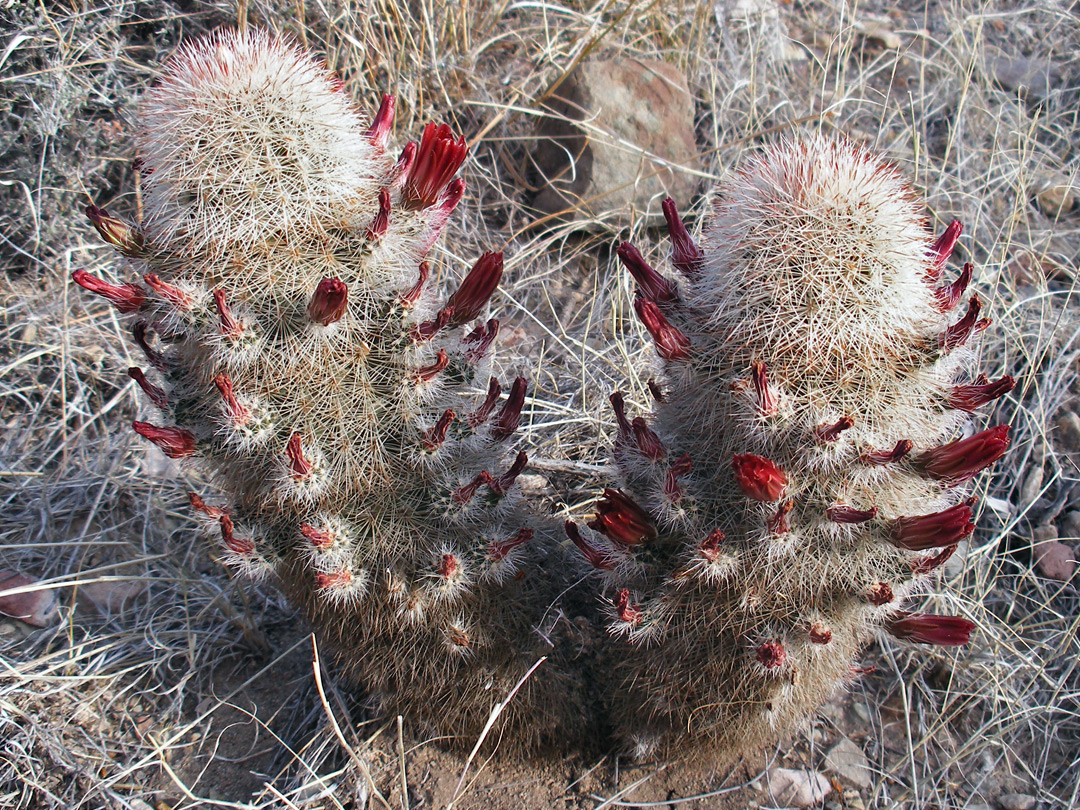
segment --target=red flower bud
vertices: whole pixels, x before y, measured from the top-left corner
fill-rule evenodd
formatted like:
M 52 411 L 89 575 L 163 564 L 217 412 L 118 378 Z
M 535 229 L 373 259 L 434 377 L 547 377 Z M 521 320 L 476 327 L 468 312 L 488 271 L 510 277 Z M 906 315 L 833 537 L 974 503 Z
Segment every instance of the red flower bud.
M 690 236 L 678 212 L 674 201 L 670 198 L 666 198 L 662 203 L 662 210 L 667 223 L 669 235 L 672 243 L 671 262 L 678 270 L 690 279 L 694 279 L 699 276 L 704 262 L 704 252 Z
M 752 364 L 752 378 L 758 405 L 759 414 L 763 416 L 775 415 L 778 407 L 775 394 L 769 388 L 767 376 L 767 366 L 759 361 Z
M 679 482 L 679 478 L 692 472 L 693 467 L 691 459 L 688 453 L 684 453 L 671 464 L 666 472 L 663 492 L 669 503 L 677 503 L 682 499 L 684 492 Z
M 813 623 L 808 630 L 808 635 L 811 642 L 815 644 L 827 644 L 831 642 L 832 638 L 832 631 L 826 626 L 820 623 Z
M 659 403 L 665 402 L 662 390 L 653 378 L 650 378 L 647 383 L 650 393 L 655 401 Z
M 632 427 L 625 413 L 625 407 L 623 393 L 616 391 L 608 398 L 614 410 L 619 430 L 619 435 L 618 437 L 620 441 L 627 441 L 633 432 Z
M 1001 425 L 983 431 L 968 438 L 948 443 L 922 453 L 915 461 L 916 465 L 930 478 L 956 484 L 963 483 L 1001 458 L 1010 446 L 1009 425 Z
M 136 344 L 143 352 L 152 366 L 159 371 L 164 371 L 169 367 L 165 357 L 150 346 L 148 339 L 148 324 L 144 321 L 140 321 L 133 324 L 132 331 L 133 338 Z
M 919 613 L 907 613 L 888 624 L 888 631 L 898 639 L 944 646 L 962 646 L 968 643 L 975 624 L 968 620 L 960 617 Z
M 318 285 L 307 307 L 307 311 L 312 320 L 324 326 L 328 326 L 342 318 L 347 309 L 348 293 L 347 285 L 341 279 L 328 277 L 322 279 Z
M 497 287 L 503 272 L 503 256 L 501 252 L 484 253 L 476 262 L 455 293 L 451 295 L 447 302 L 447 307 L 453 307 L 454 316 L 451 322 L 456 325 L 468 323 L 478 317 Z
M 666 452 L 663 444 L 655 432 L 649 428 L 643 417 L 636 417 L 631 424 L 637 448 L 642 454 L 654 461 L 659 461 L 665 457 Z
M 395 116 L 396 102 L 396 97 L 388 94 L 383 94 L 379 108 L 366 135 L 373 144 L 381 150 L 385 149 Z
M 732 465 L 738 486 L 745 495 L 754 500 L 768 502 L 779 501 L 785 492 L 787 481 L 784 471 L 770 460 L 753 454 L 746 454 L 733 456 Z
M 389 226 L 391 206 L 391 196 L 388 187 L 379 191 L 378 200 L 379 208 L 367 230 L 366 235 L 368 240 L 373 241 L 379 240 L 386 232 Z
M 328 590 L 347 587 L 352 581 L 352 575 L 350 571 L 346 569 L 342 569 L 334 572 L 318 572 L 316 575 L 316 583 L 318 588 Z
M 529 528 L 522 528 L 513 536 L 503 540 L 493 540 L 489 543 L 488 550 L 488 555 L 490 560 L 496 562 L 500 561 L 506 557 L 513 549 L 533 539 L 534 535 L 534 531 Z
M 916 559 L 910 562 L 910 566 L 914 575 L 921 575 L 929 573 L 945 563 L 954 554 L 958 547 L 957 545 L 950 545 L 937 554 L 929 557 Z
M 218 316 L 221 334 L 226 337 L 232 340 L 237 340 L 242 335 L 244 328 L 242 324 L 237 320 L 226 302 L 226 296 L 224 291 L 219 289 L 213 292 L 213 296 Z
M 104 209 L 91 204 L 84 209 L 87 216 L 104 242 L 116 248 L 125 256 L 135 258 L 142 256 L 143 252 L 144 239 L 142 233 L 135 228 L 121 220 L 112 216 Z
M 232 387 L 232 382 L 226 373 L 220 373 L 215 377 L 214 382 L 225 402 L 227 413 L 234 426 L 240 427 L 248 423 L 251 417 L 251 412 L 237 400 Z
M 228 510 L 208 505 L 197 493 L 189 492 L 189 502 L 192 508 L 207 515 L 209 517 L 215 519 L 219 519 L 223 516 L 228 515 Z
M 789 533 L 790 529 L 787 518 L 793 508 L 793 501 L 788 500 L 779 505 L 777 512 L 768 520 L 768 528 L 773 534 L 780 535 Z
M 146 284 L 153 292 L 179 309 L 190 310 L 193 306 L 194 300 L 190 294 L 175 286 L 162 281 L 156 274 L 151 273 L 144 275 L 143 279 Z
M 786 651 L 781 643 L 775 639 L 764 643 L 759 646 L 756 651 L 756 658 L 759 663 L 767 669 L 774 669 L 783 665 L 787 656 Z
M 520 417 L 524 402 L 527 385 L 525 378 L 519 376 L 515 380 L 507 399 L 498 415 L 492 422 L 490 436 L 496 441 L 501 441 L 510 437 L 517 429 L 520 421 Z
M 892 523 L 889 540 L 896 546 L 911 551 L 920 551 L 952 545 L 973 532 L 972 509 L 966 504 L 960 504 L 936 513 L 919 516 L 896 518 Z
M 637 298 L 634 303 L 634 308 L 639 318 L 652 337 L 657 350 L 661 357 L 670 361 L 689 358 L 690 341 L 679 329 L 671 325 L 660 311 L 655 303 L 645 298 Z
M 937 288 L 934 292 L 936 307 L 942 312 L 952 311 L 959 303 L 972 277 L 973 265 L 969 262 L 963 266 L 960 276 L 951 284 Z
M 293 433 L 290 438 L 287 444 L 286 451 L 290 464 L 290 474 L 294 481 L 302 481 L 308 478 L 311 474 L 313 470 L 313 466 L 304 456 L 302 446 L 302 440 L 299 433 Z
M 460 569 L 460 564 L 457 556 L 451 553 L 444 553 L 441 557 L 438 570 L 439 576 L 445 580 L 453 579 Z
M 874 606 L 881 606 L 893 602 L 895 598 L 893 590 L 890 584 L 886 582 L 878 582 L 871 586 L 866 595 L 867 600 Z
M 417 150 L 417 144 L 414 142 L 408 142 L 404 147 L 394 167 L 395 186 L 401 186 L 405 184 L 412 167 L 415 161 Z
M 940 280 L 943 269 L 954 249 L 963 229 L 962 223 L 954 219 L 933 244 L 930 250 L 930 259 L 931 265 L 928 271 L 928 277 L 933 282 Z
M 168 409 L 169 404 L 167 395 L 165 391 L 149 382 L 142 370 L 136 367 L 132 367 L 128 369 L 128 376 L 135 381 L 154 405 L 163 410 Z
M 843 432 L 851 428 L 854 424 L 854 420 L 849 416 L 844 415 L 834 425 L 821 425 L 814 429 L 815 437 L 820 441 L 826 443 L 831 443 L 836 441 Z
M 725 533 L 719 529 L 715 529 L 698 545 L 698 550 L 702 557 L 711 562 L 716 561 L 720 556 L 720 544 L 725 538 Z
M 621 491 L 608 488 L 604 492 L 604 497 L 597 503 L 597 517 L 587 525 L 594 530 L 625 546 L 632 546 L 656 540 L 658 535 L 655 524 L 647 512 Z
M 610 570 L 614 567 L 614 563 L 607 552 L 590 544 L 582 536 L 576 523 L 568 520 L 564 522 L 564 528 L 568 537 L 579 549 L 594 568 Z
M 969 300 L 969 307 L 967 312 L 961 320 L 947 328 L 941 339 L 941 346 L 943 351 L 948 352 L 964 344 L 969 338 L 982 332 L 991 324 L 990 319 L 978 319 L 982 304 L 978 295 L 973 295 Z
M 403 294 L 400 299 L 403 306 L 408 307 L 413 305 L 420 297 L 422 293 L 423 287 L 430 275 L 430 266 L 428 262 L 422 261 L 419 265 L 419 278 L 415 285 L 408 291 Z
M 135 420 L 132 425 L 136 433 L 155 444 L 167 456 L 174 459 L 184 458 L 194 454 L 196 447 L 195 437 L 190 431 L 175 427 L 158 427 L 148 423 Z
M 636 247 L 627 242 L 621 242 L 616 249 L 616 253 L 621 263 L 631 274 L 637 283 L 639 296 L 656 303 L 674 300 L 677 296 L 677 288 L 673 283 L 655 271 L 644 259 Z
M 439 448 L 445 440 L 448 429 L 455 417 L 454 411 L 450 409 L 446 409 L 433 427 L 422 436 L 422 444 L 427 452 L 433 452 Z
M 488 420 L 501 394 L 501 386 L 497 380 L 493 376 L 489 381 L 489 388 L 485 399 L 479 408 L 472 414 L 467 417 L 467 421 L 474 430 Z
M 463 339 L 463 343 L 470 346 L 466 353 L 467 360 L 474 364 L 479 363 L 487 352 L 499 332 L 499 321 L 493 318 L 488 320 L 486 324 L 477 327 Z
M 504 474 L 494 481 L 492 488 L 498 495 L 502 495 L 511 488 L 526 467 L 528 462 L 528 457 L 525 451 L 519 451 L 514 461 L 511 466 Z
M 234 532 L 234 526 L 230 517 L 226 514 L 220 517 L 219 521 L 221 534 L 224 545 L 232 552 L 241 555 L 248 555 L 253 553 L 255 549 L 253 541 L 249 538 L 241 537 L 237 537 Z
M 81 269 L 73 272 L 72 280 L 83 288 L 104 298 L 114 305 L 119 312 L 126 314 L 138 311 L 145 301 L 145 295 L 142 289 L 135 284 L 127 283 L 115 285 L 105 281 Z
M 464 138 L 455 140 L 449 125 L 429 123 L 423 133 L 420 144 L 416 149 L 415 158 L 409 167 L 403 190 L 403 197 L 406 207 L 413 209 L 428 208 L 436 203 L 455 175 L 468 154 L 468 146 Z
M 480 486 L 485 485 L 493 486 L 495 482 L 490 473 L 486 471 L 482 471 L 473 478 L 471 482 L 455 489 L 451 494 L 452 501 L 459 506 L 463 506 L 470 502 L 478 490 Z
M 846 505 L 835 505 L 826 509 L 826 516 L 829 521 L 841 524 L 857 524 L 869 521 L 878 515 L 878 507 L 873 507 L 867 510 L 859 510 Z
M 435 319 L 423 322 L 413 327 L 411 334 L 413 341 L 418 343 L 425 342 L 430 339 L 449 324 L 454 314 L 454 309 L 448 306 L 440 310 L 437 314 Z
M 913 446 L 913 442 L 909 440 L 899 440 L 891 451 L 868 451 L 860 456 L 860 460 L 865 464 L 872 466 L 881 466 L 892 463 L 897 463 L 909 454 Z
M 1015 389 L 1016 381 L 1012 376 L 1004 376 L 994 383 L 986 382 L 979 384 L 957 386 L 952 389 L 948 402 L 951 407 L 971 413 L 977 408 L 1006 394 Z
M 419 382 L 429 382 L 449 365 L 449 356 L 445 349 L 439 349 L 434 363 L 428 366 L 422 367 L 417 370 L 417 377 Z
M 306 539 L 310 541 L 313 547 L 318 550 L 325 550 L 330 548 L 333 544 L 334 537 L 328 530 L 319 530 L 304 522 L 300 528 L 301 533 Z
M 637 608 L 631 604 L 629 590 L 623 589 L 618 592 L 613 604 L 616 609 L 616 613 L 620 622 L 636 626 L 640 623 L 642 616 L 642 612 Z

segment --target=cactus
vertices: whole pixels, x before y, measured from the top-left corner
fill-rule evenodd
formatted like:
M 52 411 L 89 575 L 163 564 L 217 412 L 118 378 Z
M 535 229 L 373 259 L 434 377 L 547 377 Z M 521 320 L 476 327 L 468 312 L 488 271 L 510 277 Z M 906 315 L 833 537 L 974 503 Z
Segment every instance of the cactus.
M 1007 451 L 1007 425 L 952 441 L 971 411 L 1013 389 L 1013 378 L 956 383 L 972 356 L 971 340 L 987 327 L 977 295 L 955 316 L 973 272 L 969 263 L 951 283 L 942 279 L 961 227 L 954 221 L 936 241 L 928 233 L 915 195 L 897 171 L 860 147 L 819 138 L 769 147 L 726 183 L 700 245 L 691 238 L 670 199 L 664 202 L 677 278 L 660 275 L 629 243 L 618 246 L 618 257 L 637 283 L 636 311 L 659 355 L 663 382 L 649 382 L 655 403 L 650 417 L 628 416 L 622 393 L 611 396 L 618 425 L 613 450 L 625 487 L 606 490 L 587 529 L 568 521 L 565 530 L 601 579 L 617 670 L 611 692 L 617 724 L 639 755 L 704 742 L 731 756 L 775 740 L 859 673 L 858 654 L 881 630 L 919 643 L 966 644 L 974 624 L 960 617 L 906 613 L 900 606 L 973 530 L 974 503 L 962 486 Z
M 354 111 L 336 76 L 297 47 L 263 33 L 219 33 L 180 50 L 142 104 L 137 134 L 138 166 L 143 178 L 145 218 L 134 226 L 92 205 L 87 212 L 103 239 L 117 248 L 139 280 L 115 284 L 77 270 L 74 281 L 111 301 L 130 322 L 134 339 L 151 368 L 129 371 L 159 415 L 133 428 L 170 457 L 200 462 L 228 496 L 228 504 L 192 493 L 191 504 L 216 540 L 222 560 L 242 575 L 274 577 L 336 654 L 340 667 L 381 698 L 386 710 L 407 715 L 421 731 L 472 743 L 496 705 L 548 648 L 540 624 L 556 592 L 540 538 L 546 524 L 524 508 L 517 483 L 528 457 L 510 448 L 525 400 L 526 379 L 519 377 L 504 388 L 489 369 L 499 321 L 481 318 L 504 270 L 502 255 L 488 252 L 477 261 L 453 294 L 443 300 L 425 259 L 466 188 L 455 175 L 469 151 L 465 141 L 432 123 L 396 157 L 387 150 L 395 99 L 387 95 L 369 125 Z M 527 681 L 501 719 L 522 746 L 578 725 L 574 687 L 550 664 Z

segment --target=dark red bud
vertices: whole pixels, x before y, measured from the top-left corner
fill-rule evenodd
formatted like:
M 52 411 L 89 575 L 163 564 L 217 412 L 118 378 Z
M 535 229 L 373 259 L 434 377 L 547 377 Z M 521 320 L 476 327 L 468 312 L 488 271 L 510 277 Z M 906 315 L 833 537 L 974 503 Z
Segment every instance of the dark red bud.
M 949 396 L 948 402 L 951 407 L 971 413 L 979 407 L 1008 393 L 1015 388 L 1016 382 L 1012 376 L 1005 376 L 993 383 L 986 382 L 970 385 L 960 385 L 953 388 Z
M 650 393 L 655 401 L 659 403 L 665 402 L 662 390 L 653 378 L 650 378 L 647 383 Z
M 967 312 L 961 320 L 947 328 L 941 339 L 942 350 L 948 352 L 964 344 L 969 338 L 982 332 L 990 325 L 991 320 L 978 318 L 982 305 L 981 300 L 978 295 L 973 295 L 969 300 L 969 307 Z
M 444 443 L 448 429 L 455 417 L 455 412 L 450 409 L 446 409 L 433 427 L 422 436 L 422 444 L 427 452 L 434 452 Z
M 148 423 L 135 420 L 132 425 L 136 433 L 155 444 L 167 456 L 174 459 L 180 459 L 193 455 L 196 448 L 195 437 L 190 431 L 176 427 L 158 427 Z
M 914 575 L 923 575 L 931 572 L 946 562 L 954 554 L 958 547 L 957 545 L 949 545 L 937 554 L 929 557 L 916 559 L 910 562 L 910 566 Z
M 808 630 L 808 635 L 811 642 L 815 644 L 827 644 L 831 642 L 832 638 L 832 631 L 826 626 L 820 623 L 813 623 Z
M 493 540 L 489 543 L 488 552 L 489 559 L 496 562 L 502 560 L 514 549 L 533 539 L 534 535 L 534 531 L 529 528 L 522 528 L 513 536 L 503 540 Z
M 628 589 L 621 589 L 613 602 L 619 621 L 631 625 L 636 626 L 640 623 L 642 616 L 642 612 L 630 602 L 630 595 Z
M 142 234 L 135 228 L 121 220 L 108 214 L 106 210 L 90 204 L 84 211 L 104 242 L 116 248 L 125 256 L 135 258 L 142 256 L 144 240 Z
M 649 428 L 644 418 L 636 417 L 632 422 L 632 428 L 637 448 L 642 454 L 654 461 L 659 461 L 665 457 L 666 451 L 663 444 L 655 432 Z
M 455 313 L 452 322 L 456 325 L 468 323 L 478 317 L 497 287 L 503 272 L 503 256 L 501 252 L 490 252 L 482 255 L 474 265 L 457 290 L 447 301 L 447 306 L 452 307 Z
M 679 478 L 692 472 L 693 467 L 691 459 L 688 453 L 684 453 L 671 464 L 666 472 L 663 492 L 668 501 L 673 504 L 679 502 L 685 493 L 679 482 Z
M 899 639 L 944 646 L 962 646 L 968 643 L 975 627 L 974 623 L 961 617 L 918 613 L 907 613 L 892 621 L 888 626 L 889 632 Z
M 430 265 L 426 260 L 419 263 L 419 278 L 415 285 L 409 290 L 402 295 L 400 299 L 403 306 L 408 307 L 414 305 L 421 295 L 424 285 L 429 277 L 430 273 Z
M 152 348 L 149 343 L 148 336 L 148 331 L 149 327 L 145 321 L 139 321 L 133 325 L 132 330 L 133 339 L 138 346 L 143 352 L 152 366 L 159 371 L 164 371 L 168 368 L 168 363 L 163 355 Z
M 896 518 L 892 523 L 889 539 L 898 547 L 911 551 L 920 551 L 952 545 L 973 532 L 972 509 L 966 504 L 960 504 L 935 513 L 918 516 Z
M 352 575 L 350 571 L 346 569 L 342 569 L 335 572 L 318 572 L 316 575 L 316 584 L 320 589 L 329 590 L 346 587 L 352 583 Z
M 478 363 L 484 356 L 498 334 L 499 328 L 499 320 L 492 318 L 484 325 L 478 326 L 464 338 L 464 343 L 471 346 L 466 353 L 467 359 L 472 363 Z
M 300 528 L 301 534 L 309 541 L 315 549 L 322 550 L 329 549 L 333 544 L 334 537 L 328 530 L 319 530 L 304 522 Z
M 624 441 L 628 441 L 633 432 L 632 426 L 626 416 L 624 398 L 621 392 L 616 391 L 608 398 L 614 410 L 617 421 L 619 432 L 619 440 Z
M 670 361 L 685 359 L 689 357 L 690 341 L 679 329 L 670 324 L 653 301 L 643 298 L 637 298 L 634 303 L 634 308 L 639 318 L 652 337 L 658 354 L 663 358 Z
M 658 536 L 656 526 L 650 515 L 635 502 L 620 490 L 605 489 L 603 498 L 597 503 L 596 518 L 588 523 L 589 527 L 616 542 L 625 546 L 632 546 L 656 540 Z
M 286 451 L 290 464 L 290 474 L 294 481 L 302 481 L 308 478 L 311 474 L 313 470 L 313 466 L 304 456 L 302 446 L 302 440 L 299 433 L 293 433 L 290 438 L 287 444 Z
M 865 464 L 872 466 L 880 466 L 899 462 L 908 455 L 913 447 L 913 442 L 909 440 L 899 440 L 891 451 L 868 451 L 860 456 L 860 460 Z
M 850 417 L 845 415 L 832 425 L 821 425 L 814 429 L 815 438 L 824 443 L 831 443 L 836 441 L 843 432 L 854 426 L 854 420 Z
M 169 405 L 168 397 L 165 391 L 149 382 L 142 370 L 136 367 L 132 367 L 128 369 L 128 376 L 135 381 L 154 405 L 163 410 L 168 409 Z
M 826 509 L 826 516 L 829 521 L 841 524 L 857 524 L 869 521 L 876 517 L 878 513 L 878 507 L 873 507 L 866 510 L 860 510 L 850 506 L 844 505 L 835 505 Z
M 485 399 L 478 409 L 467 417 L 468 424 L 475 429 L 487 421 L 494 409 L 501 394 L 501 385 L 493 376 L 489 381 L 489 388 Z
M 515 380 L 507 399 L 498 415 L 492 422 L 490 436 L 496 441 L 501 441 L 510 437 L 518 428 L 521 412 L 524 404 L 527 382 L 524 377 L 519 377 Z
M 436 203 L 455 175 L 468 154 L 468 145 L 463 137 L 455 140 L 449 125 L 429 123 L 424 131 L 419 145 L 415 151 L 415 157 L 408 169 L 403 191 L 403 200 L 407 208 L 417 209 L 430 207 Z
M 473 478 L 471 482 L 455 489 L 451 494 L 452 501 L 459 506 L 463 506 L 469 503 L 478 491 L 480 486 L 485 485 L 493 486 L 495 482 L 490 473 L 486 471 L 482 471 Z
M 142 289 L 135 284 L 127 283 L 115 285 L 105 281 L 81 269 L 73 272 L 72 280 L 81 287 L 104 298 L 114 305 L 119 312 L 127 314 L 138 311 L 145 301 L 145 295 Z
M 190 310 L 195 302 L 192 296 L 178 287 L 162 281 L 156 274 L 150 273 L 143 276 L 145 283 L 153 292 L 179 309 Z
M 732 465 L 738 486 L 746 496 L 754 500 L 769 502 L 779 501 L 785 492 L 787 481 L 784 471 L 770 460 L 753 454 L 746 454 L 733 456 Z
M 456 575 L 460 568 L 460 564 L 457 556 L 451 553 L 444 553 L 441 557 L 439 565 L 438 573 L 440 577 L 446 580 L 452 579 Z
M 384 188 L 379 192 L 378 199 L 379 208 L 370 225 L 367 230 L 366 235 L 369 241 L 377 241 L 385 234 L 388 229 L 390 221 L 391 203 L 391 196 L 388 188 Z
M 251 417 L 251 412 L 237 400 L 233 390 L 231 379 L 224 373 L 220 373 L 215 377 L 214 382 L 225 402 L 228 415 L 233 424 L 238 427 L 247 424 Z
M 759 646 L 756 651 L 756 658 L 759 663 L 767 669 L 774 669 L 783 665 L 787 656 L 786 651 L 780 641 L 773 640 L 764 643 Z
M 950 257 L 963 230 L 962 224 L 954 219 L 933 244 L 930 250 L 930 267 L 928 271 L 928 278 L 935 283 L 940 280 L 943 268 Z
M 564 528 L 568 537 L 583 554 L 591 565 L 595 568 L 606 570 L 610 570 L 614 567 L 614 563 L 607 552 L 590 544 L 581 534 L 577 524 L 568 520 L 564 524 Z
M 890 584 L 886 582 L 877 582 L 869 588 L 866 594 L 867 601 L 874 606 L 881 606 L 893 602 L 895 598 L 893 590 Z
M 1009 425 L 1001 425 L 983 431 L 966 439 L 954 441 L 922 453 L 915 461 L 916 465 L 930 478 L 956 484 L 963 483 L 1001 458 L 1010 446 Z
M 395 185 L 404 185 L 415 161 L 417 150 L 417 144 L 414 142 L 408 142 L 404 147 L 394 167 L 394 172 L 396 179 Z
M 973 271 L 973 265 L 969 262 L 963 266 L 960 276 L 951 284 L 937 288 L 934 292 L 936 307 L 942 312 L 952 311 L 959 303 L 972 277 Z
M 385 149 L 394 120 L 396 105 L 396 97 L 388 94 L 383 94 L 379 108 L 366 135 L 373 145 L 381 149 Z
M 644 259 L 636 247 L 627 242 L 621 242 L 617 248 L 616 253 L 621 263 L 631 274 L 637 283 L 639 295 L 652 302 L 665 302 L 673 300 L 677 297 L 677 288 L 673 283 L 656 272 Z
M 413 327 L 411 334 L 413 341 L 418 343 L 425 342 L 433 337 L 450 323 L 454 315 L 454 311 L 452 307 L 444 307 L 437 314 L 435 319 L 423 322 Z
M 255 549 L 253 541 L 249 538 L 237 537 L 234 532 L 234 526 L 230 517 L 226 514 L 221 516 L 219 521 L 222 539 L 225 546 L 234 553 L 241 555 L 248 555 L 253 553 Z
M 340 320 L 346 312 L 348 299 L 348 291 L 347 286 L 341 279 L 327 277 L 320 281 L 307 307 L 308 314 L 314 322 L 327 326 Z
M 720 545 L 725 538 L 725 533 L 719 529 L 714 529 L 698 546 L 699 553 L 707 560 L 714 563 L 721 555 Z
M 511 467 L 501 476 L 494 482 L 493 489 L 497 494 L 501 495 L 510 489 L 527 466 L 528 460 L 527 454 L 523 451 L 519 451 Z
M 205 514 L 212 519 L 219 519 L 223 516 L 228 515 L 228 510 L 208 505 L 197 493 L 189 492 L 189 502 L 192 508 Z
M 226 300 L 226 295 L 224 291 L 219 289 L 213 292 L 213 296 L 218 316 L 221 334 L 233 340 L 237 339 L 242 335 L 244 328 L 242 324 L 237 320 L 229 307 Z
M 662 208 L 672 245 L 671 262 L 678 270 L 690 279 L 696 279 L 700 274 L 704 259 L 704 252 L 690 236 L 679 214 L 674 201 L 670 198 L 666 198 L 662 203 Z
M 428 366 L 422 367 L 417 370 L 417 377 L 420 382 L 429 382 L 449 365 L 449 356 L 445 349 L 439 349 L 434 363 Z
M 786 534 L 790 532 L 790 528 L 788 522 L 788 516 L 793 508 L 793 502 L 789 500 L 784 502 L 779 506 L 777 512 L 768 520 L 768 528 L 773 534 L 780 535 Z
M 767 366 L 759 361 L 752 364 L 752 379 L 760 415 L 767 416 L 774 415 L 778 408 L 776 396 L 769 388 L 767 376 Z

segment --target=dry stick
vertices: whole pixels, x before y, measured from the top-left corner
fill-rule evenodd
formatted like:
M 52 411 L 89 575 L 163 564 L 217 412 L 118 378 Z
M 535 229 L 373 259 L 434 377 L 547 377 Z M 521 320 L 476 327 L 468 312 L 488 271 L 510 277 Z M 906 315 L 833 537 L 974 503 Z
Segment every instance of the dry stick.
M 313 653 L 313 668 L 315 683 L 322 705 L 334 732 L 342 746 L 366 779 L 372 793 L 382 804 L 387 810 L 391 810 L 390 805 L 378 790 L 374 783 L 369 770 L 363 761 L 346 741 L 338 723 L 328 702 L 322 685 L 320 662 L 317 641 L 313 633 L 311 638 Z
M 407 781 L 405 759 L 405 752 L 403 740 L 403 716 L 399 714 L 397 718 L 398 743 L 399 753 L 400 781 L 401 781 L 402 801 L 403 810 L 409 810 L 408 788 Z
M 454 804 L 460 793 L 470 766 L 490 731 L 501 714 L 527 680 L 538 667 L 547 660 L 547 656 L 542 656 L 535 662 L 510 691 L 505 699 L 494 707 L 483 730 L 468 757 L 457 784 L 452 797 L 445 810 L 453 810 Z

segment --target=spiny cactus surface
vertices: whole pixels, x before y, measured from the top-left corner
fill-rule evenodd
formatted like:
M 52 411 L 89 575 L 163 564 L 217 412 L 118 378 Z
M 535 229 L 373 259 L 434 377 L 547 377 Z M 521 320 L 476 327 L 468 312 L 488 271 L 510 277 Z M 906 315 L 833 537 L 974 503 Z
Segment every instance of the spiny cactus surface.
M 386 95 L 373 122 L 362 121 L 331 72 L 295 47 L 262 33 L 220 33 L 180 50 L 142 104 L 137 139 L 145 202 L 144 222 L 130 225 L 91 205 L 87 212 L 104 239 L 119 249 L 134 280 L 112 284 L 79 270 L 73 280 L 112 301 L 127 318 L 149 367 L 129 370 L 158 413 L 133 428 L 173 458 L 196 460 L 213 474 L 229 502 L 192 494 L 191 503 L 217 540 L 222 560 L 242 574 L 275 577 L 337 654 L 340 664 L 383 699 L 386 710 L 404 713 L 424 731 L 472 743 L 494 707 L 546 649 L 541 624 L 554 592 L 538 538 L 544 525 L 523 508 L 516 480 L 528 459 L 511 447 L 527 391 L 524 377 L 502 383 L 489 370 L 499 322 L 482 318 L 503 271 L 502 254 L 482 255 L 450 297 L 442 298 L 425 259 L 465 190 L 456 175 L 469 149 L 444 126 L 431 125 L 396 156 L 387 151 L 395 100 Z M 573 690 L 550 665 L 530 678 L 503 717 L 523 746 L 574 725 L 577 708 Z
M 566 531 L 602 579 L 619 670 L 612 692 L 618 723 L 639 752 L 711 741 L 730 755 L 774 740 L 857 674 L 859 652 L 881 630 L 921 643 L 965 644 L 974 626 L 966 618 L 905 613 L 901 605 L 973 530 L 973 508 L 963 485 L 1005 453 L 1009 443 L 1007 425 L 956 438 L 972 410 L 1012 390 L 1013 379 L 958 381 L 971 357 L 971 341 L 987 327 L 977 294 L 960 306 L 973 270 L 969 263 L 949 282 L 944 269 L 961 230 L 954 221 L 936 241 L 926 229 L 919 201 L 895 169 L 853 144 L 818 138 L 771 146 L 726 184 L 700 245 L 690 237 L 670 199 L 664 205 L 672 241 L 672 278 L 658 273 L 627 243 L 617 253 L 637 284 L 636 312 L 653 339 L 663 372 L 651 413 L 630 417 L 622 393 L 611 397 L 619 425 L 613 449 L 625 486 L 606 490 L 587 529 L 567 522 Z

